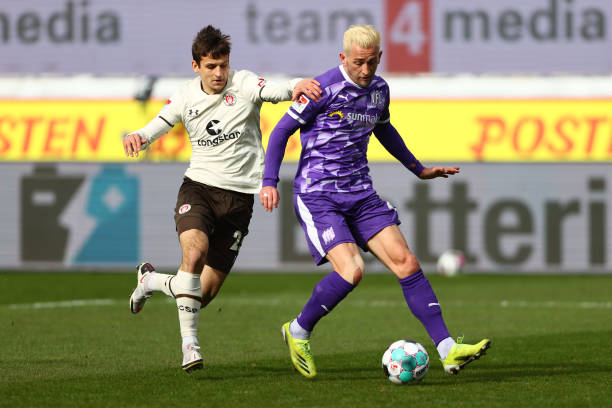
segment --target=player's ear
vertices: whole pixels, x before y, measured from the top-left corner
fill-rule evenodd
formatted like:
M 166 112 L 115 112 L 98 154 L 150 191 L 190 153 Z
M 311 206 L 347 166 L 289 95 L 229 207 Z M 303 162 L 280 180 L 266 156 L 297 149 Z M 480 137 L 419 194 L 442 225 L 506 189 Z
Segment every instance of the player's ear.
M 341 61 L 343 65 L 347 65 L 345 64 L 346 58 L 346 57 L 344 53 L 342 52 L 340 52 L 339 55 Z
M 199 67 L 195 60 L 192 60 L 192 68 L 194 72 L 195 73 L 199 73 Z
M 380 50 L 378 56 L 378 62 L 380 63 L 383 52 L 384 51 Z

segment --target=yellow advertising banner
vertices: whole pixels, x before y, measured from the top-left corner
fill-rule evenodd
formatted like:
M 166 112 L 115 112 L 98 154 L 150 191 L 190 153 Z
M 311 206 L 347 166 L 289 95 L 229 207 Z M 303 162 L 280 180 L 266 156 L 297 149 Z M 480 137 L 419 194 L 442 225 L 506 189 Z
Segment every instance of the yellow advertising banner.
M 515 100 L 391 101 L 391 121 L 401 134 L 410 150 L 423 161 L 500 161 L 505 162 L 608 161 L 612 160 L 612 99 L 588 100 Z M 370 146 L 370 159 L 375 160 L 383 159 L 382 148 Z
M 157 101 L 145 104 L 135 101 L 125 100 L 85 101 L 69 100 L 51 100 L 49 101 L 0 101 L 0 159 L 5 160 L 42 161 L 119 161 L 128 160 L 123 151 L 121 140 L 124 135 L 143 126 L 157 114 L 164 102 Z M 138 158 L 171 161 L 189 159 L 191 148 L 182 126 L 175 126 L 172 131 L 152 145 L 150 151 Z
M 391 102 L 391 121 L 403 137 L 409 149 L 423 162 L 448 162 L 501 161 L 505 162 L 612 161 L 612 99 L 590 100 L 396 100 Z M 56 100 L 25 101 L 1 100 L 0 105 L 0 161 L 114 161 L 135 160 L 126 158 L 121 143 L 123 135 L 141 127 L 157 114 L 164 101 L 153 101 L 146 104 L 129 100 L 104 100 L 100 101 Z M 152 145 L 150 149 L 136 160 L 169 161 L 188 161 L 191 153 L 190 143 L 183 128 L 179 125 Z M 261 113 L 261 126 L 265 145 L 274 126 L 287 109 L 290 103 L 264 104 Z M 392 161 L 392 156 L 372 137 L 369 150 L 369 160 L 374 161 Z M 290 138 L 286 151 L 285 160 L 298 161 L 300 151 L 299 133 Z

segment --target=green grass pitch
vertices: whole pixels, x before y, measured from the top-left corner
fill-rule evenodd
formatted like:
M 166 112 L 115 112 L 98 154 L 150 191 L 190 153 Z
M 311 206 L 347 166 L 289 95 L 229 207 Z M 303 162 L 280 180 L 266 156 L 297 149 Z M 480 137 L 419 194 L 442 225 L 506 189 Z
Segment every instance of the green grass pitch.
M 135 274 L 55 273 L 5 273 L 0 274 L 0 406 L 5 407 L 285 407 L 375 407 L 379 406 L 444 407 L 541 407 L 610 406 L 612 391 L 612 276 L 573 276 L 463 275 L 455 278 L 429 277 L 442 305 L 444 316 L 453 336 L 464 334 L 466 343 L 489 337 L 493 345 L 485 356 L 454 377 L 443 373 L 435 348 L 420 324 L 409 312 L 396 279 L 390 275 L 367 275 L 357 289 L 317 326 L 312 342 L 318 373 L 316 380 L 308 380 L 293 371 L 280 332 L 281 324 L 298 314 L 321 274 L 231 274 L 218 297 L 200 315 L 199 336 L 205 363 L 204 369 L 188 375 L 180 370 L 181 356 L 177 314 L 173 301 L 157 293 L 138 316 L 130 314 L 127 300 L 135 283 Z M 390 343 L 403 337 L 423 343 L 430 355 L 431 366 L 424 381 L 416 385 L 396 386 L 382 376 L 381 356 Z

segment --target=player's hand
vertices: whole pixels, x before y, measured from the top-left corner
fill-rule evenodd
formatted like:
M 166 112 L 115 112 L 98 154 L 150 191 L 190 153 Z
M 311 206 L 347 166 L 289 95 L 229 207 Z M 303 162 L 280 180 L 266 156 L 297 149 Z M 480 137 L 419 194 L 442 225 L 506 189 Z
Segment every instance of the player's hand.
M 322 93 L 319 82 L 312 78 L 308 78 L 302 80 L 294 87 L 292 95 L 292 101 L 295 101 L 303 94 L 312 100 L 317 101 L 320 99 Z
M 449 175 L 453 175 L 459 173 L 460 169 L 459 167 L 428 167 L 423 169 L 423 171 L 419 174 L 419 178 L 424 179 L 431 179 L 439 177 L 448 178 Z
M 272 212 L 274 208 L 278 208 L 279 198 L 279 194 L 277 188 L 270 186 L 266 186 L 261 189 L 259 195 L 261 204 L 267 212 Z
M 123 138 L 123 144 L 125 153 L 127 157 L 131 157 L 138 156 L 138 152 L 142 150 L 142 146 L 146 144 L 147 140 L 143 138 L 138 134 L 134 133 L 128 135 Z

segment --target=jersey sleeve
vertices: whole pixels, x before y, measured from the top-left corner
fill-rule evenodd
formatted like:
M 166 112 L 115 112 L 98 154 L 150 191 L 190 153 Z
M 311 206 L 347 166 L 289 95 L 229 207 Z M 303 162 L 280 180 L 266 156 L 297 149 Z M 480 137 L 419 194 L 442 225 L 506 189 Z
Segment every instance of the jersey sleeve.
M 259 76 L 252 72 L 245 70 L 243 70 L 238 73 L 240 80 L 240 87 L 247 95 L 252 102 L 260 102 L 260 101 L 276 103 L 282 101 L 289 101 L 292 97 L 293 89 L 302 78 L 298 78 L 287 81 L 281 81 L 277 82 L 273 81 L 269 81 L 262 76 Z
M 258 76 L 254 73 L 246 70 L 242 70 L 235 73 L 234 77 L 234 81 L 239 80 L 239 84 L 238 86 L 241 92 L 244 92 L 250 101 L 256 103 L 262 100 L 259 95 L 262 88 L 266 82 L 265 78 Z
M 324 89 L 320 100 L 316 101 L 312 100 L 305 95 L 301 95 L 290 107 L 287 112 L 288 115 L 298 122 L 301 126 L 305 125 L 309 122 L 313 121 L 315 117 L 327 107 L 330 97 L 329 89 Z
M 156 117 L 152 119 L 149 123 L 142 128 L 132 133 L 138 134 L 143 138 L 147 140 L 147 142 L 143 147 L 143 149 L 147 148 L 153 142 L 165 134 L 174 127 L 174 125 L 182 121 L 182 106 L 184 98 L 180 89 L 174 95 L 169 98 Z
M 172 127 L 178 123 L 182 121 L 182 116 L 184 101 L 184 95 L 183 97 L 184 88 L 181 88 L 170 97 L 160 111 L 158 117 L 165 121 L 168 125 Z
M 282 101 L 288 101 L 292 100 L 293 90 L 299 81 L 303 80 L 300 78 L 296 78 L 288 81 L 272 82 L 264 79 L 259 92 L 259 96 L 262 101 L 276 103 Z
M 272 186 L 276 187 L 279 180 L 278 176 L 284 154 L 289 137 L 299 128 L 300 124 L 286 114 L 285 114 L 277 124 L 271 133 L 266 151 L 264 175 L 262 186 Z
M 390 123 L 390 113 L 389 109 L 390 101 L 390 93 L 388 85 L 385 88 L 386 99 L 385 106 L 377 123 L 378 124 L 383 124 Z
M 379 123 L 374 129 L 374 134 L 386 150 L 405 166 L 408 169 L 418 177 L 425 168 L 416 157 L 411 152 L 408 148 L 400 135 L 392 124 L 388 121 L 385 123 Z

